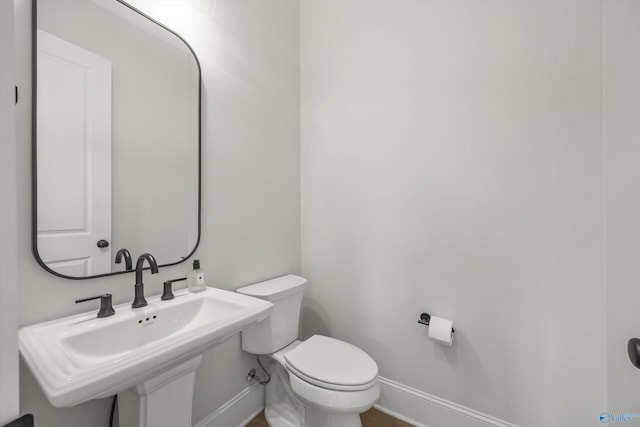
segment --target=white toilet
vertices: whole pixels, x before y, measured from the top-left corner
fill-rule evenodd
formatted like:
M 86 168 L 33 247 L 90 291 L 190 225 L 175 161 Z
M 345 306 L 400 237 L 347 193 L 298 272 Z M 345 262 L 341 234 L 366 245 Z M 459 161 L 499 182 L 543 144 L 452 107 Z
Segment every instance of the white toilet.
M 258 355 L 268 355 L 275 360 L 275 367 L 270 370 L 271 379 L 266 388 L 265 416 L 270 427 L 362 427 L 359 414 L 372 407 L 380 395 L 380 387 L 378 383 L 378 367 L 374 360 L 362 350 L 343 341 L 319 335 L 315 335 L 304 341 L 297 340 L 300 310 L 303 293 L 307 282 L 303 277 L 288 275 L 238 289 L 239 293 L 267 300 L 275 305 L 269 317 L 263 321 L 242 330 L 242 347 L 244 351 Z

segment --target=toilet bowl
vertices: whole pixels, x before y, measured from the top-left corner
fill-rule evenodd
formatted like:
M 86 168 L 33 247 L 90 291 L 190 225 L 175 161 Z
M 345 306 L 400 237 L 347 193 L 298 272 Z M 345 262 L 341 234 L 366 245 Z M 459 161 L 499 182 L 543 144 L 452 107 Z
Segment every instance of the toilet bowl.
M 372 407 L 379 397 L 378 368 L 374 360 L 358 347 L 340 340 L 316 334 L 305 341 L 297 341 L 299 315 L 302 296 L 307 281 L 300 276 L 290 275 L 238 289 L 237 292 L 271 301 L 275 307 L 268 318 L 242 331 L 242 349 L 252 354 L 269 356 L 274 362 L 270 369 L 271 380 L 266 389 L 265 398 L 265 415 L 270 427 L 361 427 L 359 414 Z

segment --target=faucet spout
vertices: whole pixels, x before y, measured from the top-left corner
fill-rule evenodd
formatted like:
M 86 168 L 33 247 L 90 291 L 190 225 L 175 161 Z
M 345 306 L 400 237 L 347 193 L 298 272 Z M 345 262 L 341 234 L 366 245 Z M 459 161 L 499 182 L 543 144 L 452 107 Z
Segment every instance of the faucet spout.
M 129 271 L 133 269 L 132 264 L 132 260 L 130 252 L 125 248 L 122 248 L 117 251 L 115 259 L 115 264 L 119 264 L 123 261 L 122 260 L 124 256 L 125 266 L 125 271 Z
M 143 269 L 145 261 L 147 261 L 149 265 L 152 274 L 158 273 L 158 269 L 156 260 L 150 253 L 145 253 L 140 255 L 136 263 L 136 282 L 134 286 L 134 290 L 135 294 L 133 303 L 132 304 L 132 308 L 138 308 L 146 306 L 147 302 L 144 296 Z
M 143 253 L 145 254 L 140 255 L 136 263 L 136 284 L 143 284 L 142 276 L 143 270 L 144 262 L 147 261 L 149 265 L 152 274 L 158 273 L 158 269 L 156 261 L 152 254 L 147 253 Z

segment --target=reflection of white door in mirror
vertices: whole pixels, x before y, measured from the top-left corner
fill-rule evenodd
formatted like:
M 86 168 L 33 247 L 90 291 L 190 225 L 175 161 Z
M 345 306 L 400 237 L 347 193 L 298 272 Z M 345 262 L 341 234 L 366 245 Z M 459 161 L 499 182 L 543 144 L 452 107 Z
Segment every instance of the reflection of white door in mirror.
M 99 248 L 98 240 L 111 241 L 111 61 L 38 29 L 37 122 L 38 148 L 37 152 L 38 172 L 37 180 L 38 196 L 38 251 L 42 260 L 54 271 L 69 276 L 99 275 L 111 272 L 111 246 Z

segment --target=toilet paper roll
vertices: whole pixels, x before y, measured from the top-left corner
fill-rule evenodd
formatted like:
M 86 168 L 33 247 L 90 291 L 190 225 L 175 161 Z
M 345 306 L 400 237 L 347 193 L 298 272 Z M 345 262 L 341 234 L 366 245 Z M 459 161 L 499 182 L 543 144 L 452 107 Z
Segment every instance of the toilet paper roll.
M 428 335 L 430 339 L 434 341 L 444 345 L 451 346 L 452 344 L 453 332 L 452 334 L 453 324 L 451 320 L 438 317 L 432 315 L 430 319 L 429 326 Z

